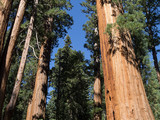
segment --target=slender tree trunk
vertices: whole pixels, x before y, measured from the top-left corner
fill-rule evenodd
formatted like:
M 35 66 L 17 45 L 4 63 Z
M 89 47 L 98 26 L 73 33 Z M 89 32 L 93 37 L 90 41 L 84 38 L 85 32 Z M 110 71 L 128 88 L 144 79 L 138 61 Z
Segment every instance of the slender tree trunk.
M 13 0 L 1 0 L 2 6 L 0 8 L 0 61 L 1 59 L 2 52 L 5 36 L 5 34 L 8 22 L 9 18 L 9 15 L 11 7 Z
M 5 60 L 7 55 L 7 52 L 9 45 L 11 33 L 12 33 L 13 25 L 14 22 L 13 22 L 9 32 L 9 35 L 7 37 L 6 43 L 2 53 L 2 57 L 0 61 L 0 66 L 1 64 L 0 69 L 0 77 L 1 79 L 4 71 L 5 64 Z M 1 82 L 3 81 L 0 81 L 0 85 L 1 87 Z
M 2 60 L 2 63 L 4 63 L 4 66 L 3 71 L 0 76 L 1 85 L 0 92 L 0 117 L 1 117 L 3 105 L 5 94 L 6 84 L 8 77 L 9 72 L 11 63 L 11 59 L 14 47 L 15 47 L 15 43 L 19 32 L 21 21 L 22 21 L 25 10 L 26 4 L 26 0 L 21 0 L 19 6 L 15 20 L 11 34 L 10 39 L 9 45 L 5 59 Z
M 155 42 L 153 36 L 154 35 L 152 27 L 151 18 L 153 16 L 151 12 L 152 11 L 150 7 L 149 8 L 150 4 L 150 0 L 147 4 L 146 2 L 145 4 L 144 8 L 145 6 L 145 11 L 147 22 L 148 32 L 150 41 L 152 45 L 151 48 L 153 58 L 154 62 L 154 66 L 156 70 L 157 76 L 159 83 L 160 85 L 160 73 L 158 61 L 157 54 L 155 46 Z
M 94 74 L 95 78 L 94 85 L 94 105 L 95 109 L 94 114 L 94 120 L 101 120 L 101 113 L 102 113 L 100 109 L 101 109 L 102 100 L 101 99 L 101 87 L 100 72 L 100 47 L 97 39 L 97 43 L 94 44 Z
M 154 62 L 154 65 L 156 70 L 157 76 L 159 83 L 160 85 L 160 72 L 158 62 L 156 49 L 154 45 L 152 47 L 152 54 Z
M 51 44 L 51 39 L 46 36 L 44 38 L 45 40 L 41 47 L 38 66 L 36 77 L 35 86 L 33 94 L 32 101 L 31 113 L 30 115 L 32 116 L 27 116 L 27 118 L 30 118 L 25 120 L 30 120 L 45 119 L 45 107 L 46 103 L 47 87 L 48 78 L 49 64 L 50 60 Z M 52 30 L 51 24 L 53 20 L 52 19 L 48 19 L 46 25 L 46 34 L 50 32 L 51 34 Z M 29 112 L 28 110 L 27 112 Z
M 107 0 L 96 0 L 97 4 L 97 9 L 99 24 L 99 29 L 100 41 L 101 51 L 103 70 L 104 75 L 105 91 L 106 110 L 107 116 L 107 120 L 154 120 L 154 117 L 148 102 L 144 88 L 140 73 L 137 66 L 138 66 L 135 60 L 135 56 L 134 51 L 132 45 L 132 41 L 129 33 L 127 32 L 120 33 L 116 27 L 112 27 L 112 36 L 107 35 L 109 34 L 104 34 L 107 26 L 107 24 L 112 24 L 116 22 L 116 18 L 118 14 L 122 12 L 121 5 L 118 6 L 114 4 Z
M 156 49 L 154 43 L 155 45 L 153 37 L 153 33 L 150 21 L 149 20 L 149 16 L 151 15 L 147 15 L 147 19 L 148 23 L 147 25 L 149 29 L 149 35 L 150 41 L 152 44 L 151 48 L 152 46 L 151 51 L 152 49 L 152 54 L 154 62 L 154 66 L 156 70 L 157 76 L 159 83 L 160 85 L 160 72 L 158 62 L 157 54 Z
M 10 101 L 6 108 L 4 116 L 4 120 L 10 120 L 14 111 L 17 99 L 19 92 L 22 79 L 25 66 L 27 56 L 30 42 L 32 34 L 34 19 L 34 14 L 33 14 L 30 19 L 30 21 L 27 34 L 24 47 L 22 55 L 21 60 L 19 67 L 19 69 L 17 75 L 16 80 L 13 91 L 11 97 Z

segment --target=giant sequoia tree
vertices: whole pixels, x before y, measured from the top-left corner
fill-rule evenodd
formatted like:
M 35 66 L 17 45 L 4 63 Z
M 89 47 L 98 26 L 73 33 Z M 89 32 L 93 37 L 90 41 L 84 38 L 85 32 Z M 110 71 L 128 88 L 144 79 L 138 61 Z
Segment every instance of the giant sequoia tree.
M 69 1 L 65 0 L 61 1 L 50 1 L 48 4 L 48 1 L 41 2 L 40 3 L 41 5 L 40 10 L 44 12 L 45 12 L 45 14 L 41 14 L 40 19 L 44 22 L 41 27 L 43 27 L 42 32 L 42 40 L 43 40 L 40 51 L 39 59 L 36 77 L 34 90 L 32 100 L 28 107 L 26 120 L 27 119 L 28 120 L 35 119 L 33 120 L 40 119 L 45 119 L 45 111 L 46 99 L 47 91 L 48 79 L 49 69 L 50 55 L 52 46 L 56 43 L 57 39 L 64 36 L 66 33 L 66 27 L 68 27 L 69 28 L 72 23 L 72 18 L 67 14 L 66 10 L 69 10 L 71 6 L 70 5 Z M 42 22 L 40 21 L 39 21 L 40 23 Z
M 120 3 L 114 3 L 110 1 L 96 0 L 97 5 L 97 9 L 99 24 L 99 30 L 101 50 L 103 69 L 105 84 L 106 109 L 107 115 L 107 119 L 137 119 L 154 120 L 154 117 L 149 105 L 145 92 L 138 66 L 135 60 L 135 56 L 134 51 L 132 45 L 132 41 L 130 35 L 128 31 L 124 29 L 124 31 L 119 31 L 116 26 L 112 27 L 111 30 L 110 34 L 104 34 L 106 28 L 108 24 L 114 24 L 116 21 L 118 15 L 123 12 L 123 11 L 122 7 Z
M 57 46 L 59 38 L 63 38 L 66 34 L 68 29 L 73 24 L 72 17 L 67 13 L 72 7 L 69 0 L 47 0 L 39 1 L 36 11 L 38 11 L 34 19 L 35 7 L 33 1 L 21 0 L 15 0 L 12 4 L 12 0 L 0 0 L 0 86 L 0 119 L 2 118 L 1 111 L 5 112 L 3 120 L 11 119 L 11 116 L 14 112 L 13 120 L 22 119 L 32 120 L 41 119 L 72 120 L 100 120 L 107 116 L 108 120 L 122 119 L 126 120 L 135 119 L 142 120 L 140 119 L 150 120 L 154 119 L 153 114 L 155 115 L 155 119 L 159 120 L 160 116 L 160 96 L 158 79 L 159 68 L 156 53 L 156 47 L 159 43 L 158 25 L 159 23 L 159 0 L 121 0 L 122 3 L 117 2 L 120 0 L 86 0 L 81 4 L 84 8 L 83 11 L 89 20 L 82 26 L 86 33 L 85 37 L 87 40 L 85 46 L 91 53 L 91 59 L 85 61 L 83 54 L 78 51 L 72 50 L 71 41 L 69 36 L 66 37 L 64 47 L 58 50 L 54 60 L 55 64 L 51 72 L 50 67 L 51 53 L 53 48 Z M 100 44 L 101 46 L 102 60 L 105 85 L 105 90 L 100 88 L 103 84 L 102 74 L 100 79 Z M 51 92 L 51 98 L 46 106 L 48 81 L 50 82 L 53 88 Z M 152 51 L 155 65 L 156 71 L 151 66 L 148 55 L 149 51 Z M 23 50 L 24 39 L 27 35 L 27 41 Z M 101 97 L 105 93 L 106 99 L 105 103 Z M 28 111 L 26 105 L 29 100 Z M 106 116 L 104 105 L 106 103 Z M 145 89 L 148 96 L 145 95 Z M 27 10 L 25 8 L 27 2 Z M 24 51 L 22 56 L 20 53 Z M 17 76 L 18 66 L 19 71 Z M 29 41 L 31 42 L 29 48 Z M 150 104 L 148 104 L 147 97 Z M 144 91 L 143 82 L 145 87 Z M 37 56 L 39 53 L 39 59 Z M 19 9 L 17 9 L 19 4 Z M 10 13 L 10 8 L 12 8 Z

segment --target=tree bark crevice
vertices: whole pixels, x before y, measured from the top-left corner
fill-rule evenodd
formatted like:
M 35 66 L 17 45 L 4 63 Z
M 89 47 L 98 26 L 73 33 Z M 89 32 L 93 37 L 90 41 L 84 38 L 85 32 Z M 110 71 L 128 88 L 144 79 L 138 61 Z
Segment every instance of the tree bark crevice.
M 50 59 L 51 45 L 51 41 L 52 39 L 47 36 L 45 36 L 44 37 L 44 42 L 41 47 L 40 52 L 38 65 L 36 77 L 35 83 L 35 87 L 33 92 L 32 103 L 29 107 L 31 108 L 27 110 L 27 115 L 26 120 L 30 120 L 45 119 L 45 107 L 46 103 L 47 87 L 48 79 L 49 65 Z M 47 22 L 46 20 L 46 35 L 47 35 L 48 31 L 50 34 L 52 31 L 52 24 L 53 20 L 52 18 L 48 18 Z
M 134 51 L 132 44 L 131 36 L 127 30 L 123 31 L 123 33 L 116 28 L 118 27 L 113 27 L 111 31 L 112 32 L 112 36 L 107 35 L 109 34 L 104 34 L 106 28 L 108 24 L 113 24 L 116 22 L 117 16 L 121 13 L 122 9 L 118 7 L 121 7 L 116 5 L 109 2 L 104 2 L 102 6 L 101 1 L 102 0 L 96 0 L 97 6 L 98 20 L 100 40 L 102 63 L 104 76 L 105 90 L 106 111 L 108 120 L 132 120 L 137 119 L 154 120 L 154 117 L 149 105 L 145 92 L 141 77 L 140 72 L 138 68 L 138 64 L 136 62 Z

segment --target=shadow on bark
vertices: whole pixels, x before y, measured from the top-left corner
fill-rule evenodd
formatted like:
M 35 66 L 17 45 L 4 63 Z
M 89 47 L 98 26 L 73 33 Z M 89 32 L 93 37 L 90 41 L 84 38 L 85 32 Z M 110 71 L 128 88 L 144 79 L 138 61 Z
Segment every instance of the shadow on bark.
M 42 98 L 38 106 L 41 111 L 45 111 L 46 101 L 46 100 Z M 32 115 L 32 119 L 35 120 L 40 119 L 44 119 L 44 115 L 42 113 L 38 114 L 40 113 L 35 113 L 37 114 Z M 43 96 L 46 96 L 47 94 L 47 86 L 48 85 L 44 84 L 42 86 L 41 92 L 42 91 Z
M 138 69 L 138 66 L 136 58 L 134 51 L 133 45 L 130 34 L 128 31 L 120 31 L 120 32 L 119 36 L 111 35 L 109 38 L 109 42 L 108 40 L 110 47 L 108 51 L 108 55 L 109 54 L 113 56 L 117 53 L 115 52 L 120 52 L 123 57 L 125 57 L 125 58 L 127 61 L 129 63 L 134 66 L 134 67 Z

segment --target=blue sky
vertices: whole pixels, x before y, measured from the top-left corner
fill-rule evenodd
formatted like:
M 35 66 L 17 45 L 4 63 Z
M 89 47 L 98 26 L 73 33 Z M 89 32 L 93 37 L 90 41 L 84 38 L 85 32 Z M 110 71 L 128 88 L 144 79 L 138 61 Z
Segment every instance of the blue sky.
M 90 57 L 90 52 L 86 49 L 83 47 L 86 40 L 85 37 L 85 31 L 83 31 L 83 24 L 85 24 L 88 19 L 86 17 L 84 13 L 82 13 L 83 6 L 82 8 L 80 4 L 80 3 L 84 1 L 85 0 L 71 0 L 71 3 L 73 6 L 72 10 L 68 12 L 73 18 L 74 23 L 71 28 L 71 29 L 68 30 L 68 34 L 71 38 L 73 49 L 78 51 L 79 50 L 83 52 L 86 59 L 89 59 Z M 59 47 L 53 49 L 52 58 L 54 58 L 55 54 L 56 54 L 58 49 L 63 47 L 64 45 L 64 39 L 60 39 L 59 42 Z M 54 65 L 54 61 L 52 61 L 51 64 L 52 67 Z

